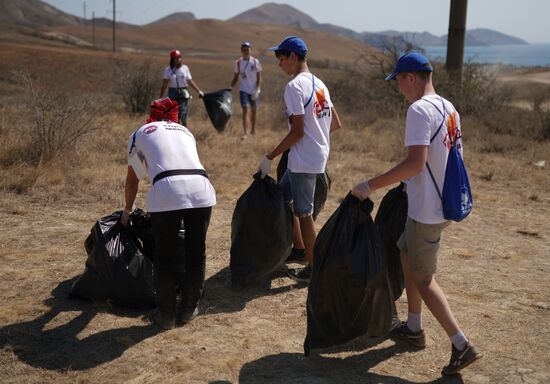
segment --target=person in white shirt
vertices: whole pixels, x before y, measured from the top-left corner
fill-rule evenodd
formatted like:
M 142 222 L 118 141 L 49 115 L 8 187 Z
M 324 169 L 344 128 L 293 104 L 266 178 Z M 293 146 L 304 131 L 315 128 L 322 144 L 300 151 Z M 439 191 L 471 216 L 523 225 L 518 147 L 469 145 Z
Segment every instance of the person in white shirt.
M 239 82 L 239 89 L 240 101 L 243 112 L 243 128 L 245 136 L 249 126 L 251 135 L 255 134 L 257 108 L 259 104 L 259 98 L 261 82 L 261 73 L 262 69 L 259 60 L 250 55 L 251 50 L 251 46 L 250 42 L 242 42 L 241 47 L 242 57 L 235 61 L 233 70 L 234 76 L 231 82 L 231 89 Z
M 172 50 L 170 53 L 170 59 L 169 66 L 166 67 L 163 74 L 163 79 L 159 99 L 167 96 L 171 99 L 176 101 L 179 105 L 178 122 L 187 128 L 188 106 L 189 100 L 191 97 L 188 90 L 188 86 L 191 86 L 197 93 L 200 99 L 205 95 L 199 88 L 193 80 L 188 66 L 183 64 L 181 52 L 178 50 Z
M 287 169 L 280 182 L 286 200 L 292 204 L 294 215 L 294 248 L 304 249 L 308 266 L 300 270 L 288 270 L 289 277 L 298 282 L 309 282 L 313 257 L 313 249 L 316 238 L 316 232 L 312 214 L 317 175 L 325 171 L 330 149 L 330 133 L 341 127 L 339 118 L 331 100 L 329 90 L 321 80 L 310 72 L 307 63 L 307 44 L 298 36 L 289 36 L 276 46 L 269 49 L 275 53 L 282 71 L 293 77 L 286 86 L 284 94 L 289 131 L 276 147 L 262 159 L 259 168 L 263 177 L 270 172 L 272 159 L 290 148 Z
M 158 309 L 152 320 L 166 330 L 186 323 L 196 316 L 205 278 L 205 244 L 212 208 L 216 203 L 215 191 L 211 184 L 198 156 L 195 139 L 189 130 L 178 123 L 178 103 L 168 98 L 163 98 L 150 103 L 151 114 L 145 125 L 139 128 L 128 139 L 128 163 L 125 187 L 125 204 L 121 220 L 122 225 L 127 226 L 137 192 L 140 179 L 147 176 L 152 185 L 147 197 L 147 208 L 150 214 L 155 243 L 154 260 L 154 283 L 157 295 Z M 180 236 L 183 222 L 184 239 Z M 176 302 L 177 293 L 181 297 L 181 301 Z
M 422 324 L 422 302 L 424 302 L 450 338 L 452 347 L 450 363 L 441 372 L 446 375 L 453 375 L 482 356 L 461 331 L 444 294 L 434 277 L 440 240 L 443 229 L 450 224 L 443 216 L 442 202 L 434 183 L 442 190 L 450 145 L 450 140 L 456 143 L 457 148 L 462 152 L 462 138 L 459 116 L 451 102 L 436 94 L 432 81 L 433 69 L 425 55 L 415 52 L 407 52 L 399 58 L 393 73 L 387 76 L 386 80 L 396 79 L 400 91 L 411 104 L 407 111 L 405 135 L 405 145 L 408 150 L 408 156 L 404 160 L 385 173 L 357 184 L 352 190 L 352 194 L 361 200 L 366 199 L 372 191 L 395 184 L 402 180 L 407 180 L 408 207 L 408 216 L 404 232 L 396 244 L 401 249 L 401 260 L 404 273 L 408 307 L 408 321 L 398 323 L 391 332 L 391 336 L 405 341 L 419 348 L 425 348 L 426 339 Z

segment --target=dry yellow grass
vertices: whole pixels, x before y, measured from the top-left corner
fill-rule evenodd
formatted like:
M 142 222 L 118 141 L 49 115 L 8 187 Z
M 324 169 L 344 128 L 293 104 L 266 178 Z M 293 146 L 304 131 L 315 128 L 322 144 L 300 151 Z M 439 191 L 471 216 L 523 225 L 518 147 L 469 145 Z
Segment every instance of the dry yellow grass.
M 109 123 L 103 130 L 85 138 L 73 153 L 35 170 L 17 163 L 0 167 L 0 303 L 0 382 L 5 383 L 333 383 L 543 383 L 550 382 L 548 343 L 550 326 L 548 281 L 550 246 L 550 171 L 533 166 L 534 162 L 547 159 L 550 143 L 526 141 L 526 146 L 499 153 L 484 150 L 485 132 L 475 122 L 464 121 L 465 153 L 474 192 L 475 209 L 465 222 L 452 225 L 444 234 L 438 272 L 440 282 L 463 329 L 486 357 L 465 371 L 461 378 L 440 378 L 440 370 L 449 357 L 450 342 L 427 310 L 424 323 L 428 334 L 428 348 L 413 353 L 388 340 L 356 341 L 343 350 L 303 359 L 302 344 L 306 327 L 306 290 L 284 278 L 274 279 L 269 290 L 233 290 L 229 285 L 230 222 L 236 200 L 248 186 L 261 156 L 285 134 L 285 126 L 275 129 L 279 105 L 266 103 L 261 106 L 258 134 L 242 139 L 238 104 L 226 133 L 219 134 L 210 126 L 198 100 L 194 99 L 190 125 L 198 141 L 199 153 L 217 191 L 218 204 L 213 211 L 207 243 L 207 282 L 200 315 L 187 326 L 160 334 L 142 318 L 143 312 L 119 309 L 106 305 L 67 300 L 68 281 L 82 272 L 85 259 L 83 242 L 96 219 L 122 207 L 127 135 L 144 120 L 143 116 L 131 117 L 118 113 L 107 116 Z M 318 217 L 318 229 L 336 208 L 340 200 L 357 181 L 387 169 L 402 155 L 402 121 L 382 120 L 361 128 L 349 129 L 350 116 L 344 116 L 344 127 L 334 135 L 329 166 L 333 184 L 324 212 Z M 206 72 L 195 77 L 213 88 L 219 80 L 206 79 Z M 53 65 L 67 62 L 53 50 L 50 57 Z M 136 202 L 143 207 L 147 187 L 143 184 Z M 25 181 L 23 194 L 5 187 Z M 398 303 L 399 312 L 404 316 L 407 302 L 404 296 Z M 372 198 L 377 204 L 385 191 L 376 192 Z M 266 73 L 275 75 L 275 67 L 268 67 Z M 22 47 L 19 52 L 34 52 L 31 48 Z

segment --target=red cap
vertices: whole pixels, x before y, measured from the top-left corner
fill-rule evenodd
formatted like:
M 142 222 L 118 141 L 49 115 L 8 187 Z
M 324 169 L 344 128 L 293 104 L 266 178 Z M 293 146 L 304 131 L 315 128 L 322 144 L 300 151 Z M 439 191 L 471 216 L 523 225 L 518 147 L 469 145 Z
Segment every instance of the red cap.
M 175 50 L 175 49 L 170 52 L 170 57 L 173 58 L 177 58 L 181 57 L 181 54 L 179 50 Z

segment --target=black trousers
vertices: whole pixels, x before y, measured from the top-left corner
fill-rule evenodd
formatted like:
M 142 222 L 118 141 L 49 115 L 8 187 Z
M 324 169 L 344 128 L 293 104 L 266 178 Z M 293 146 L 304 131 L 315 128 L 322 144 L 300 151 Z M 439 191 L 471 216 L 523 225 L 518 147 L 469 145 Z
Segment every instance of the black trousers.
M 202 293 L 205 276 L 205 247 L 206 237 L 211 215 L 212 207 L 206 208 L 196 208 L 162 212 L 154 212 L 150 213 L 153 232 L 155 240 L 154 265 L 154 281 L 159 309 L 167 317 L 174 316 L 176 309 L 176 302 L 177 288 L 181 293 L 183 310 L 197 307 Z M 185 231 L 184 240 L 179 232 L 183 222 Z

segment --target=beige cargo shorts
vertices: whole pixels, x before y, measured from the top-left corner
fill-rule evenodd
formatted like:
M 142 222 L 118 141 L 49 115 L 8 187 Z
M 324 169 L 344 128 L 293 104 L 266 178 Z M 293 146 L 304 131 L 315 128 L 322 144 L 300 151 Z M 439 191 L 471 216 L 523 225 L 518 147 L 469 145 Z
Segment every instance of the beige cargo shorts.
M 437 266 L 437 256 L 442 232 L 450 223 L 450 221 L 438 224 L 426 224 L 418 222 L 408 217 L 406 223 L 404 232 L 399 239 L 396 244 L 400 250 L 408 256 L 408 262 L 411 269 L 415 273 L 432 275 L 436 272 Z

